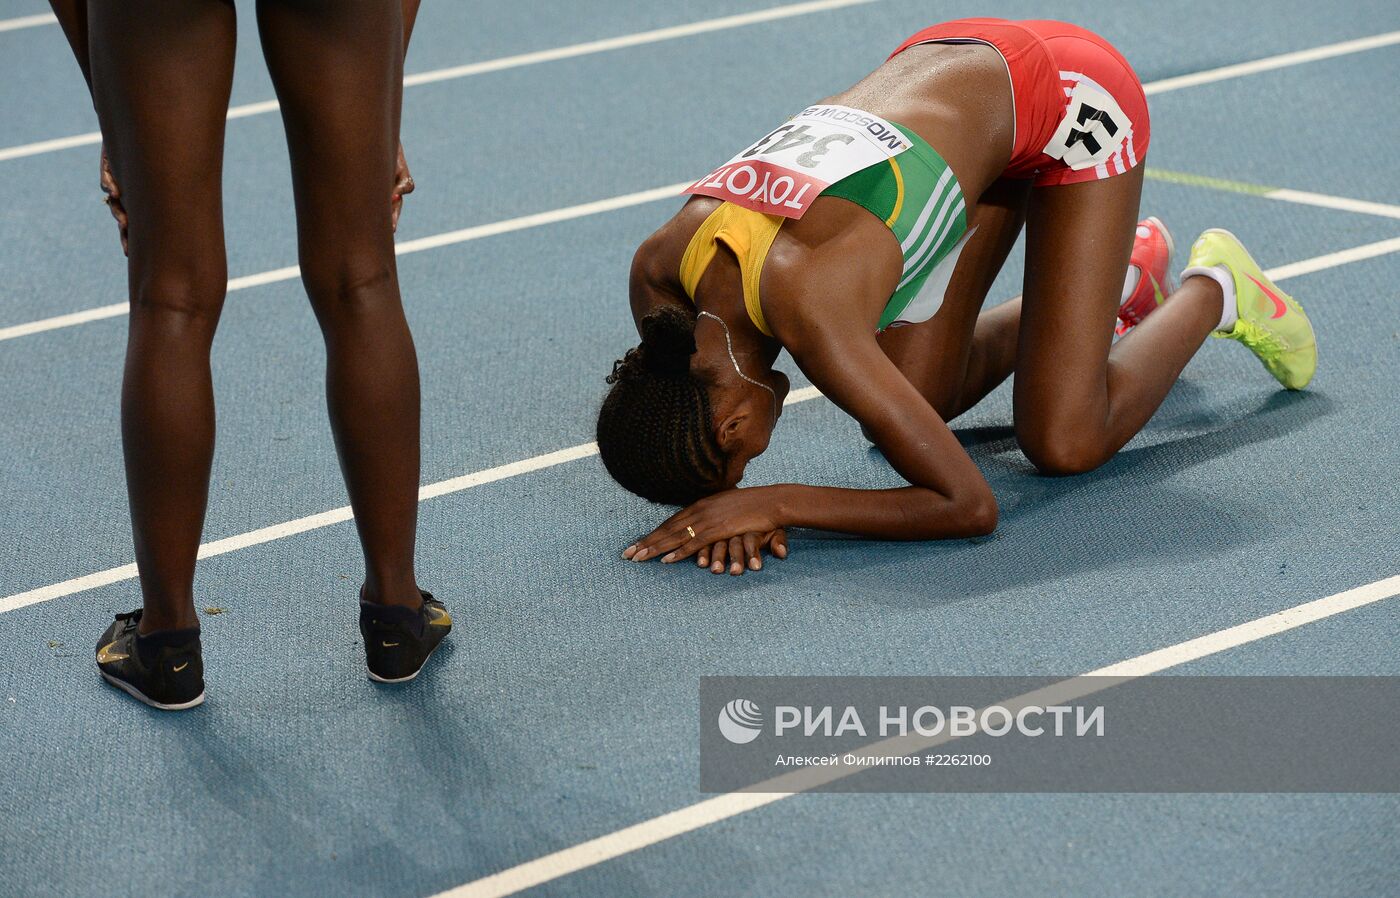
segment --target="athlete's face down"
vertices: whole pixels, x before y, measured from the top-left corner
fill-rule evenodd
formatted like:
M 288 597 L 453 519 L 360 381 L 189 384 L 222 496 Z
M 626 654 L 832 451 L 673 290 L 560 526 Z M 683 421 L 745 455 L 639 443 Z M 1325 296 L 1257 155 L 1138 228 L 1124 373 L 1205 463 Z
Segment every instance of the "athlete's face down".
M 780 371 L 769 369 L 754 377 L 762 386 L 742 381 L 711 389 L 710 398 L 716 421 L 716 438 L 727 460 L 720 489 L 736 488 L 744 476 L 749 462 L 766 451 L 778 419 L 782 413 L 783 404 L 791 388 L 789 378 Z

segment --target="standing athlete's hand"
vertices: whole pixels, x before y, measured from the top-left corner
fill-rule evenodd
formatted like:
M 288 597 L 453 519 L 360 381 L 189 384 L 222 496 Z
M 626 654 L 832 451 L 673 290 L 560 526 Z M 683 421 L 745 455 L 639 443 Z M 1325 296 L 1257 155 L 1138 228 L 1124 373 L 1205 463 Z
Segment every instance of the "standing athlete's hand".
M 775 486 L 747 489 L 732 489 L 706 497 L 675 514 L 645 537 L 624 550 L 623 557 L 636 562 L 659 558 L 665 563 L 671 563 L 704 553 L 703 565 L 713 568 L 717 562 L 723 572 L 726 559 L 730 562 L 729 571 L 739 575 L 746 569 L 758 570 L 762 567 L 761 553 L 764 548 L 777 557 L 787 556 L 786 535 L 778 515 Z
M 128 218 L 127 213 L 121 201 L 121 191 L 114 178 L 104 144 L 101 149 L 100 162 L 100 186 L 105 195 L 104 201 L 119 227 L 120 240 L 124 255 L 128 253 Z
M 410 173 L 404 152 L 401 140 L 398 144 L 395 171 L 395 181 L 391 195 L 391 219 L 392 227 L 395 233 L 402 209 L 404 196 L 414 191 L 415 183 Z

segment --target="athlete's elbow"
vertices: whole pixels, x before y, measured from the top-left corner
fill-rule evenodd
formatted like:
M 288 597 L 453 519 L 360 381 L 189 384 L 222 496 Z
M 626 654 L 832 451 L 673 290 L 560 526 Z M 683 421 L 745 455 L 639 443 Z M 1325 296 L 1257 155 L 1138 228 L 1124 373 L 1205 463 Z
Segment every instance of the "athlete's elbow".
M 997 501 L 989 489 L 969 497 L 962 502 L 961 516 L 966 536 L 973 537 L 989 535 L 994 532 L 998 524 L 999 512 Z

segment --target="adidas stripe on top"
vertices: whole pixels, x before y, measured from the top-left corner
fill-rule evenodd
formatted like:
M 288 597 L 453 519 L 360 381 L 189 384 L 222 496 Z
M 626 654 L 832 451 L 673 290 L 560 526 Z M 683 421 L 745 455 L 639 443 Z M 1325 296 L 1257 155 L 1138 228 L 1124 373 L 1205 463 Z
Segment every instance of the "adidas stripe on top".
M 840 197 L 854 202 L 882 219 L 900 242 L 903 258 L 903 271 L 898 286 L 886 304 L 878 325 L 879 329 L 925 321 L 932 317 L 941 305 L 957 259 L 969 235 L 965 200 L 953 171 L 934 149 L 909 128 L 894 124 L 912 143 L 908 150 L 886 161 L 855 173 L 823 190 L 823 195 Z

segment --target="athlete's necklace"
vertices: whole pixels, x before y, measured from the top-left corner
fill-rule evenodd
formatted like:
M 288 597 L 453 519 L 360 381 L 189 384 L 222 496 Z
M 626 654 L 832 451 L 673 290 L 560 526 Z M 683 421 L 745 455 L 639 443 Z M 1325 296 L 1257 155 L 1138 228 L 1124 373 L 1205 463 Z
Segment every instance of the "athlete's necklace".
M 724 331 L 727 350 L 735 371 L 742 380 L 766 390 L 772 399 L 774 407 L 774 415 L 775 421 L 777 416 L 777 400 L 775 391 L 769 386 L 744 374 L 740 367 L 733 349 L 730 331 L 725 321 L 718 316 L 707 311 L 699 311 L 698 316 L 708 317 L 720 323 Z

